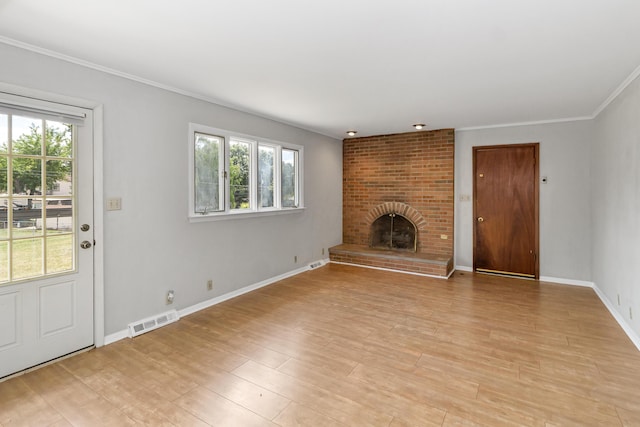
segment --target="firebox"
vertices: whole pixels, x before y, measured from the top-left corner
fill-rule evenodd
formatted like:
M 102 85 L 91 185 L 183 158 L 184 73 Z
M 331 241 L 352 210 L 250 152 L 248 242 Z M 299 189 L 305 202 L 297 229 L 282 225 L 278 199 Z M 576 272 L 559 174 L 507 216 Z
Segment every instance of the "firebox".
M 372 223 L 370 231 L 370 246 L 374 248 L 409 251 L 416 252 L 417 244 L 417 230 L 415 225 L 409 220 L 400 214 L 394 213 L 389 213 L 379 217 Z

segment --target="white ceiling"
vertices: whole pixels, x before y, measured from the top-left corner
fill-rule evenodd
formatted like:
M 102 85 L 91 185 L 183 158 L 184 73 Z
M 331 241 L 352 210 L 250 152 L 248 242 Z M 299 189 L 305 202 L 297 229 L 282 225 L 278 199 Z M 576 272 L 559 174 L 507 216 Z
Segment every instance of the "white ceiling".
M 629 76 L 637 74 L 640 63 L 640 0 L 330 0 L 316 1 L 292 0 L 55 0 L 0 0 L 0 41 L 26 43 L 229 106 L 342 139 L 349 128 L 359 130 L 358 136 L 411 131 L 411 123 L 424 122 L 429 130 L 447 127 L 462 128 L 591 117 Z

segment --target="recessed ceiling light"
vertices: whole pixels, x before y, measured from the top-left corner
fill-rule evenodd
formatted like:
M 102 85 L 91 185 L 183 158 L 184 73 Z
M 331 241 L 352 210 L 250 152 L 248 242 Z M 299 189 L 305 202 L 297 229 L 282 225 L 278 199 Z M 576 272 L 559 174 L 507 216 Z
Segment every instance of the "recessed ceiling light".
M 416 124 L 413 125 L 413 126 L 416 130 L 420 130 L 424 128 L 427 125 L 420 123 Z
M 358 133 L 356 132 L 358 131 L 353 130 L 350 130 L 346 132 L 348 136 L 353 136 Z

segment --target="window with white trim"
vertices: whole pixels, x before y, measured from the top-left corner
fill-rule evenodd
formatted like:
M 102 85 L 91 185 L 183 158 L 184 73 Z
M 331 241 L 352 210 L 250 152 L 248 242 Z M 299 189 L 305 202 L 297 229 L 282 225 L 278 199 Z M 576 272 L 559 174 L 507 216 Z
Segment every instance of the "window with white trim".
M 295 145 L 191 123 L 189 129 L 189 216 L 192 220 L 209 219 L 218 219 L 235 215 L 247 215 L 269 213 L 290 212 L 303 207 L 303 184 L 302 179 L 303 147 Z

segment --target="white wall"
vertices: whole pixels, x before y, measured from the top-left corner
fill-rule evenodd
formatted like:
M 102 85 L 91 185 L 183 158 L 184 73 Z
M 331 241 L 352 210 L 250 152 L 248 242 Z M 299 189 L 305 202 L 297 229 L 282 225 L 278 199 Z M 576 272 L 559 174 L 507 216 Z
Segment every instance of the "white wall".
M 592 120 L 538 125 L 516 126 L 456 132 L 455 160 L 456 240 L 456 263 L 458 267 L 473 267 L 473 201 L 460 201 L 462 195 L 473 196 L 473 182 L 472 147 L 477 146 L 540 142 L 540 177 L 548 176 L 548 184 L 540 184 L 540 275 L 557 279 L 567 279 L 575 281 L 591 281 L 591 259 L 590 170 L 590 155 L 593 126 Z
M 122 198 L 122 211 L 104 212 L 104 241 L 105 265 L 105 333 L 110 334 L 125 329 L 128 323 L 166 310 L 165 297 L 167 290 L 174 289 L 176 296 L 173 308 L 180 309 L 299 268 L 314 260 L 323 259 L 322 250 L 341 242 L 342 205 L 342 145 L 340 141 L 265 119 L 7 45 L 0 44 L 0 82 L 93 101 L 104 105 L 104 196 Z M 187 130 L 189 121 L 305 146 L 305 212 L 292 214 L 192 224 L 187 221 Z M 214 282 L 214 291 L 206 291 L 206 282 L 210 277 Z
M 593 147 L 591 185 L 593 189 L 592 205 L 593 217 L 592 238 L 593 280 L 598 288 L 605 294 L 613 307 L 630 326 L 637 335 L 640 330 L 640 79 L 636 79 L 595 120 L 596 135 Z M 633 312 L 633 318 L 630 318 L 629 307 Z M 620 295 L 620 305 L 616 302 Z

